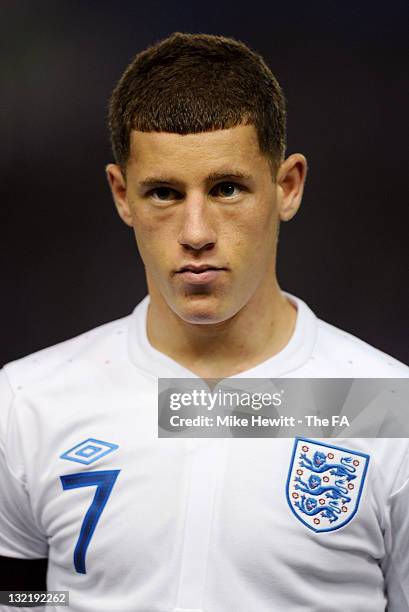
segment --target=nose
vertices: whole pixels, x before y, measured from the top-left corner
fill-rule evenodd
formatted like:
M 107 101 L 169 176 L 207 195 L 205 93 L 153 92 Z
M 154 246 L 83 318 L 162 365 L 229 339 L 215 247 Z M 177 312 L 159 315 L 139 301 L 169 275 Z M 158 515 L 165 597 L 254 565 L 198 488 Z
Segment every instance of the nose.
M 185 248 L 191 250 L 198 251 L 211 249 L 216 244 L 216 233 L 211 222 L 211 211 L 209 205 L 204 196 L 200 194 L 196 194 L 186 198 L 183 206 L 182 217 L 182 222 L 178 238 L 179 244 Z

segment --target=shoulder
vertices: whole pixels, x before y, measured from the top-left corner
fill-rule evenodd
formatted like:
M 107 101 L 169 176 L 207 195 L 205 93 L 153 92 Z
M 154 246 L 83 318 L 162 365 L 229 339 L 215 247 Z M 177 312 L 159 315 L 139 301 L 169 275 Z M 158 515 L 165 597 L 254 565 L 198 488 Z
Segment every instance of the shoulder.
M 18 359 L 5 364 L 0 372 L 0 402 L 3 406 L 12 401 L 14 395 L 20 391 L 50 382 L 55 378 L 62 380 L 74 371 L 80 374 L 89 369 L 96 368 L 104 360 L 119 356 L 127 359 L 127 332 L 131 315 L 129 315 L 101 325 L 54 345 L 45 348 Z
M 324 321 L 318 319 L 316 343 L 314 349 L 314 355 L 325 362 L 346 377 L 358 377 L 409 378 L 409 367 L 396 359 L 355 336 Z

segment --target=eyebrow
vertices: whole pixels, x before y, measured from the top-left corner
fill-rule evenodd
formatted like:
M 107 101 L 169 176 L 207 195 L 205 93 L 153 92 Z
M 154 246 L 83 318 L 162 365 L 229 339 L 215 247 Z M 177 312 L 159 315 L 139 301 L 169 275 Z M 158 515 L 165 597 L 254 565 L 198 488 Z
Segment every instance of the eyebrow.
M 238 179 L 245 180 L 249 180 L 252 178 L 251 175 L 246 174 L 240 171 L 232 170 L 234 171 L 229 170 L 227 171 L 217 172 L 213 172 L 209 174 L 206 178 L 206 182 L 213 182 L 219 180 Z M 179 180 L 175 178 L 162 176 L 150 176 L 139 182 L 139 185 L 147 187 L 161 185 L 180 184 Z
M 250 180 L 252 176 L 239 171 L 228 171 L 226 172 L 214 172 L 208 175 L 207 180 L 210 182 L 217 180 L 224 179 L 232 179 L 237 178 L 235 179 Z

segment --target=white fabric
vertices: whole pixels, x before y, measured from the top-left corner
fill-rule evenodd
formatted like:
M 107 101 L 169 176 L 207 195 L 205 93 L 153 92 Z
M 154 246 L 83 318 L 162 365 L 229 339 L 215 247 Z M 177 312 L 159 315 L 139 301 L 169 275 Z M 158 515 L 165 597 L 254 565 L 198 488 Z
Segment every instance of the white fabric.
M 294 612 L 383 612 L 389 600 L 388 612 L 409 611 L 409 444 L 407 439 L 337 439 L 336 444 L 370 455 L 369 470 L 358 512 L 344 528 L 326 533 L 313 533 L 294 517 L 286 500 L 285 487 L 294 440 L 290 439 L 157 439 L 157 378 L 196 376 L 151 346 L 146 335 L 147 296 L 130 315 L 6 365 L 0 375 L 0 555 L 24 558 L 49 557 L 48 590 L 70 590 L 70 609 L 74 612 L 266 612 L 284 609 Z M 354 337 L 318 319 L 303 301 L 288 295 L 298 308 L 297 321 L 293 336 L 282 352 L 237 377 L 376 377 L 409 378 L 409 368 Z M 75 571 L 73 556 L 83 520 L 95 494 L 96 486 L 82 486 L 64 490 L 60 476 L 103 471 L 120 470 L 85 553 L 86 574 Z M 59 456 L 89 438 L 119 446 L 88 466 Z

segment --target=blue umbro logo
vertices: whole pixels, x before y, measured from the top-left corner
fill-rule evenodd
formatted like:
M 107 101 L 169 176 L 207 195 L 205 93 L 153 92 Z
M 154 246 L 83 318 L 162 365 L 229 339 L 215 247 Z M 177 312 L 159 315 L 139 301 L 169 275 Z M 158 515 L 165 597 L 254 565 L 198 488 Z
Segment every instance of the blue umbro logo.
M 63 453 L 60 458 L 88 465 L 98 460 L 104 456 L 119 448 L 118 445 L 92 438 L 88 438 L 88 439 L 80 443 Z

